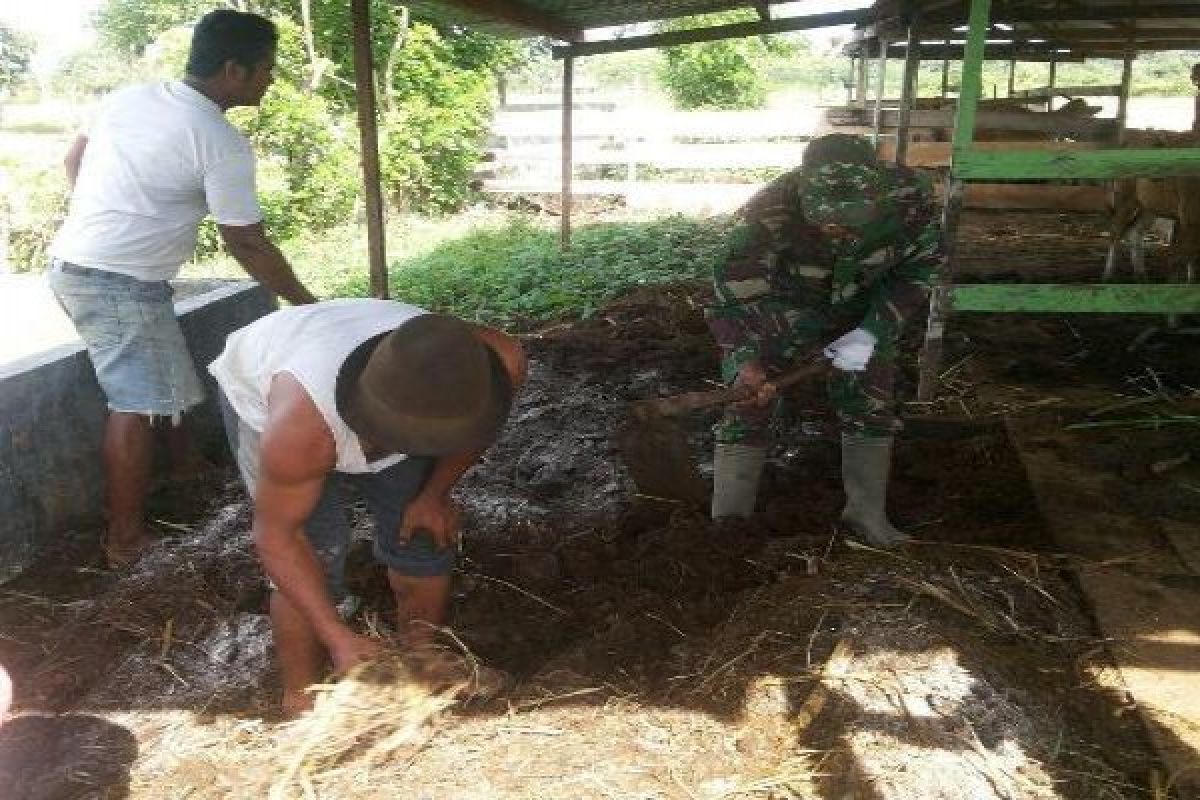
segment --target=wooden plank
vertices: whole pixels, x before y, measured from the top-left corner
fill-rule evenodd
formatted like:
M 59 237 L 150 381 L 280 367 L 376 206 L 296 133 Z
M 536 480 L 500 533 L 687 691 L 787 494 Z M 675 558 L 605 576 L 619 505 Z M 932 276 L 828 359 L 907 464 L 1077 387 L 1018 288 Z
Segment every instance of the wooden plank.
M 1133 149 L 1112 149 L 1068 153 L 1049 151 L 1012 151 L 954 150 L 954 172 L 965 180 L 979 181 L 1080 179 L 1107 179 L 1123 177 L 1152 177 L 1200 174 L 1200 147 L 1194 148 Z
M 1147 514 L 1128 495 L 1130 483 L 1116 473 L 1072 456 L 1087 439 L 1029 416 L 1005 418 L 1011 439 L 1024 467 L 1041 514 L 1059 550 L 1079 557 L 1089 564 L 1075 573 L 1120 673 L 1122 688 L 1129 693 L 1172 780 L 1173 796 L 1192 798 L 1200 788 L 1200 775 L 1196 760 L 1200 747 L 1200 692 L 1196 691 L 1196 665 L 1200 656 L 1200 593 L 1196 589 L 1196 576 L 1171 548 L 1163 546 L 1162 517 Z M 1111 560 L 1134 566 L 1130 569 L 1091 566 Z
M 1059 96 L 1078 97 L 1096 97 L 1119 96 L 1121 89 L 1120 84 L 1110 85 L 1076 86 L 1057 87 L 1053 85 L 1053 77 L 1049 86 L 1028 89 L 1016 90 L 1013 94 L 1013 98 L 1024 98 L 1044 100 Z
M 373 297 L 384 299 L 389 297 L 389 284 L 385 248 L 384 219 L 378 144 L 376 96 L 370 36 L 369 0 L 352 0 L 351 5 L 357 115 L 361 146 L 371 291 Z
M 1110 642 L 1109 650 L 1120 671 L 1121 677 L 1170 775 L 1175 796 L 1195 798 L 1200 790 L 1200 771 L 1197 767 L 1197 755 L 1200 751 L 1200 692 L 1196 692 L 1196 665 L 1200 657 L 1200 592 L 1117 571 L 1081 572 L 1078 582 L 1092 605 L 1099 629 Z
M 1200 284 L 1106 284 L 1090 285 L 1042 284 L 983 284 L 973 285 L 961 284 L 948 289 L 952 311 L 956 312 L 1084 313 L 1200 313 Z
M 639 164 L 666 169 L 717 169 L 787 167 L 799 164 L 806 147 L 805 143 L 786 144 L 743 143 L 721 144 L 682 144 L 662 143 L 636 144 L 632 153 L 625 148 L 574 147 L 573 160 L 576 165 L 613 165 L 628 164 L 633 159 Z M 544 163 L 557 163 L 560 157 L 549 144 L 542 147 L 520 147 L 493 149 L 495 160 L 489 163 L 489 167 L 508 167 Z M 945 145 L 948 163 L 949 143 L 939 143 Z M 573 141 L 580 142 L 577 135 Z
M 1056 58 L 1061 63 L 1067 62 L 1080 63 L 1086 60 L 1085 55 L 1074 53 L 1065 46 L 1049 44 L 1041 45 L 1002 45 L 990 44 L 987 48 L 987 58 L 1000 60 L 1014 57 L 1024 62 L 1047 62 Z M 941 43 L 921 45 L 920 56 L 922 60 L 940 60 L 946 58 L 961 61 L 964 57 L 964 45 L 952 42 L 948 46 Z M 901 58 L 905 55 L 903 45 L 889 45 L 889 57 Z M 870 48 L 870 54 L 875 55 L 876 48 Z
M 579 57 L 652 48 L 668 47 L 694 43 L 815 29 L 840 25 L 857 24 L 865 19 L 867 10 L 850 10 L 800 16 L 768 21 L 738 23 L 677 31 L 590 42 L 577 41 L 571 44 L 552 48 L 553 58 L 560 59 L 570 56 Z
M 992 152 L 997 151 L 1041 151 L 1064 152 L 1091 151 L 1101 148 L 1103 144 L 1096 142 L 991 141 L 974 143 L 972 150 Z M 944 168 L 950 166 L 953 151 L 951 142 L 910 142 L 907 162 L 909 166 L 929 168 Z M 886 160 L 894 159 L 895 143 L 885 142 L 880 145 L 880 157 Z
M 609 136 L 623 138 L 632 132 L 665 139 L 675 136 L 717 139 L 724 138 L 736 141 L 758 138 L 784 138 L 805 141 L 811 136 L 794 119 L 781 115 L 733 112 L 641 113 L 576 111 L 575 128 L 577 141 L 588 137 Z M 520 140 L 537 140 L 547 136 L 558 137 L 561 113 L 556 111 L 505 113 L 498 114 L 492 128 L 493 135 Z
M 977 110 L 974 116 L 976 129 L 1022 131 L 1061 135 L 1105 135 L 1112 132 L 1116 124 L 1114 120 L 1057 113 Z M 955 124 L 955 112 L 917 109 L 911 112 L 910 124 L 914 127 L 935 128 L 949 128 Z M 884 127 L 894 128 L 898 121 L 897 111 L 884 110 Z
M 1006 184 L 972 183 L 965 186 L 964 205 L 968 209 L 1007 210 L 1037 210 L 1061 212 L 1081 212 L 1102 213 L 1108 210 L 1108 189 L 1101 185 L 1068 186 L 1053 184 Z

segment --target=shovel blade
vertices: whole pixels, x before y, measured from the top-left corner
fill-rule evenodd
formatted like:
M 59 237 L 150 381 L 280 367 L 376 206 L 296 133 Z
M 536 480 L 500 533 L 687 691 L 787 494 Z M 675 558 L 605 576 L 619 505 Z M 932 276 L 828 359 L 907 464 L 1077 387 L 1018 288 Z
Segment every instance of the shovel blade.
M 666 417 L 653 416 L 646 418 L 628 417 L 617 431 L 616 443 L 640 495 L 681 503 L 695 507 L 704 507 L 709 501 L 709 491 L 706 483 L 699 473 L 695 458 L 686 433 L 677 423 Z

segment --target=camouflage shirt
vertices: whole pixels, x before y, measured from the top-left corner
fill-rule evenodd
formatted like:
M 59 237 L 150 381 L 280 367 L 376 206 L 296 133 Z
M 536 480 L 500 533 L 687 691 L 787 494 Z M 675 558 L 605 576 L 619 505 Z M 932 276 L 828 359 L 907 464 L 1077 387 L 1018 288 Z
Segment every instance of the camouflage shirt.
M 767 185 L 737 212 L 727 248 L 714 273 L 717 303 L 707 311 L 709 325 L 726 357 L 726 373 L 753 359 L 778 363 L 794 356 L 795 343 L 806 338 L 804 329 L 837 312 L 863 311 L 861 325 L 886 346 L 895 343 L 909 317 L 926 303 L 931 285 L 944 260 L 937 214 L 929 184 L 911 169 L 884 164 L 870 166 L 834 163 L 805 174 L 803 167 L 790 171 Z

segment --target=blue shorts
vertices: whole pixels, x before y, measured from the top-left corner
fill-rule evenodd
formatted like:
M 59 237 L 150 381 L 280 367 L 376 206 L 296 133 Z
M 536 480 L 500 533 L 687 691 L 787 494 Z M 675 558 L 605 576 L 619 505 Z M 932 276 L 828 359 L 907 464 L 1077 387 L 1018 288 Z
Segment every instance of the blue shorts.
M 74 324 L 89 353 L 100 386 L 112 411 L 178 418 L 180 414 L 204 401 L 204 390 L 174 311 L 173 290 L 166 281 L 144 281 L 114 272 L 85 268 L 54 259 L 48 278 L 49 285 L 63 308 Z
M 304 533 L 323 567 L 329 591 L 335 602 L 345 595 L 344 575 L 346 559 L 352 539 L 352 533 L 343 499 L 347 487 L 355 489 L 363 498 L 374 521 L 373 550 L 376 559 L 389 569 L 407 577 L 431 577 L 449 574 L 456 562 L 455 549 L 438 550 L 430 534 L 416 534 L 404 543 L 398 535 L 408 503 L 419 493 L 434 468 L 435 459 L 411 456 L 379 472 L 356 474 L 332 472 L 327 476 L 319 501 L 304 525 Z M 222 393 L 219 400 L 229 443 L 250 496 L 254 499 L 259 471 L 259 434 L 243 423 Z

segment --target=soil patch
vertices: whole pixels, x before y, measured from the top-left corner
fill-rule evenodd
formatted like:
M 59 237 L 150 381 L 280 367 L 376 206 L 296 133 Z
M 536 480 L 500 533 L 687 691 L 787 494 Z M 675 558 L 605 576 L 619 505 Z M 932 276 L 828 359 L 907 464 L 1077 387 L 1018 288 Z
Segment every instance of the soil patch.
M 127 574 L 75 573 L 63 566 L 90 554 L 95 535 L 82 534 L 37 575 L 0 589 L 0 660 L 14 668 L 21 715 L 3 729 L 49 711 L 94 716 L 109 726 L 108 784 L 136 797 L 263 798 L 274 785 L 283 797 L 392 797 L 401 791 L 426 797 L 899 798 L 1145 798 L 1157 761 L 1126 701 L 1095 678 L 1107 661 L 1070 578 L 1071 561 L 1049 546 L 1021 467 L 993 410 L 964 390 L 942 398 L 942 411 L 960 399 L 973 414 L 913 416 L 898 453 L 893 514 L 922 541 L 896 554 L 844 543 L 832 524 L 841 501 L 835 426 L 825 407 L 823 385 L 796 388 L 754 519 L 713 524 L 698 510 L 636 497 L 610 438 L 630 400 L 704 387 L 716 372 L 715 354 L 701 318 L 702 286 L 639 291 L 583 322 L 530 333 L 531 379 L 504 437 L 458 492 L 469 517 L 452 617 L 455 634 L 483 663 L 510 673 L 514 683 L 498 699 L 432 714 L 409 746 L 383 765 L 349 761 L 301 771 L 279 786 L 291 730 L 272 722 L 273 678 L 263 583 L 248 540 L 249 512 L 233 480 L 206 511 Z M 0 740 L 1 763 L 69 772 L 98 753 L 91 740 L 64 738 L 32 755 Z M 351 588 L 364 601 L 359 623 L 387 627 L 388 594 L 364 540 L 352 556 Z M 712 413 L 686 423 L 702 469 L 710 470 Z

